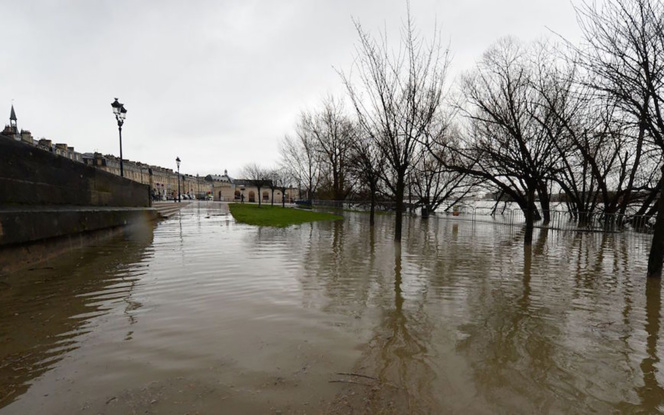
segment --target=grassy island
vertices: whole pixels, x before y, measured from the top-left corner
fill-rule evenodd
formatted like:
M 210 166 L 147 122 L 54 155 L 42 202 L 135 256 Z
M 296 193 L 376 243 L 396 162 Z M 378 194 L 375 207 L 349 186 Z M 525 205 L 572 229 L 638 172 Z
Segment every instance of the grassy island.
M 277 206 L 262 205 L 260 208 L 254 204 L 245 204 L 231 203 L 229 205 L 230 211 L 237 222 L 260 226 L 286 227 L 291 225 L 314 221 L 333 220 L 339 220 L 344 218 L 342 216 L 319 212 L 294 208 L 284 208 Z

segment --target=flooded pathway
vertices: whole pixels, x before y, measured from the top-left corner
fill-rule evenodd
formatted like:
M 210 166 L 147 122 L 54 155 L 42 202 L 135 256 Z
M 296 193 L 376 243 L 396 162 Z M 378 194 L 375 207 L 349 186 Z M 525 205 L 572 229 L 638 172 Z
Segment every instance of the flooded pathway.
M 235 223 L 224 204 L 200 202 L 185 207 L 180 214 L 151 228 L 134 230 L 122 236 L 0 280 L 0 414 L 217 414 L 327 414 L 432 413 L 461 414 L 664 413 L 661 325 L 661 292 L 659 282 L 644 279 L 649 240 L 647 236 L 536 230 L 534 247 L 524 250 L 520 228 L 450 219 L 407 220 L 402 245 L 391 242 L 392 217 L 381 216 L 372 230 L 365 214 L 348 214 L 343 222 L 320 222 L 283 229 L 259 228 Z

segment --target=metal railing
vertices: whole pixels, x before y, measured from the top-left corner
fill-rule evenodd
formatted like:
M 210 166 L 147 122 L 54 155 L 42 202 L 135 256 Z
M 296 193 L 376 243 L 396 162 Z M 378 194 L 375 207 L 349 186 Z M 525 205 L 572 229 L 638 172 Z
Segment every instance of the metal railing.
M 535 226 L 559 230 L 569 230 L 603 232 L 622 232 L 626 231 L 646 233 L 652 232 L 654 217 L 650 215 L 625 214 L 600 212 L 590 213 L 580 213 L 574 214 L 568 211 L 556 210 L 551 210 L 547 212 L 539 211 L 540 219 L 535 221 Z M 482 207 L 464 206 L 455 211 L 442 213 L 438 212 L 437 215 L 475 221 L 498 223 L 509 225 L 522 225 L 526 222 L 525 215 L 521 209 L 497 209 Z
M 564 210 L 548 210 L 548 223 L 544 219 L 547 215 L 539 209 L 541 218 L 535 222 L 534 226 L 558 230 L 565 230 L 603 232 L 630 232 L 651 233 L 654 223 L 654 217 L 650 215 L 625 214 L 600 212 L 575 214 Z M 482 207 L 467 205 L 447 206 L 447 210 L 439 208 L 432 216 L 460 220 L 468 220 L 476 222 L 485 222 L 516 226 L 522 226 L 525 222 L 525 216 L 521 208 L 504 208 Z M 312 206 L 335 209 L 368 211 L 370 206 L 369 201 L 312 200 Z M 376 211 L 395 211 L 395 203 L 382 201 L 376 203 Z M 406 212 L 415 213 L 415 204 L 405 203 Z

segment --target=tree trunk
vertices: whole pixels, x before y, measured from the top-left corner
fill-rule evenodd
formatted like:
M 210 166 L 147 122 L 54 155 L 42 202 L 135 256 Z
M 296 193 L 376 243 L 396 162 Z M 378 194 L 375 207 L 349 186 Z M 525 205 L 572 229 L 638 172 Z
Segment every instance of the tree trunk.
M 375 223 L 375 218 L 376 190 L 375 190 L 372 185 L 371 191 L 370 202 L 370 226 L 373 227 Z
M 402 233 L 403 213 L 404 207 L 404 203 L 403 199 L 404 197 L 405 185 L 404 180 L 402 175 L 397 179 L 396 192 L 396 207 L 395 230 L 395 234 L 394 239 L 397 243 L 401 241 Z
M 662 266 L 664 259 L 664 204 L 662 198 L 662 191 L 660 187 L 659 198 L 657 202 L 657 214 L 654 229 L 653 238 L 648 261 L 648 272 L 647 276 L 650 278 L 661 278 Z M 664 164 L 662 167 L 662 177 L 664 181 Z
M 529 185 L 528 190 L 528 194 L 527 207 L 525 216 L 526 222 L 526 229 L 524 243 L 525 246 L 530 246 L 532 245 L 534 225 L 535 203 L 535 189 L 533 185 Z
M 429 213 L 431 210 L 431 208 L 429 198 L 430 197 L 426 196 L 423 204 L 424 206 L 422 207 L 421 214 L 422 219 L 428 219 L 429 217 Z
M 543 224 L 545 225 L 549 224 L 551 219 L 550 208 L 550 196 L 547 188 L 546 187 L 546 183 L 541 183 L 538 192 L 543 219 Z

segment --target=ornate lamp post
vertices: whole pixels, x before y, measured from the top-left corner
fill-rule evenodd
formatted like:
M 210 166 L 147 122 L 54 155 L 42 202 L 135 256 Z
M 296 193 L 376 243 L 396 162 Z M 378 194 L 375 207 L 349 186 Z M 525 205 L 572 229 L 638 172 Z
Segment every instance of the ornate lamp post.
M 179 157 L 176 157 L 177 171 L 178 171 L 177 176 L 178 194 L 178 199 L 177 199 L 179 203 L 181 202 L 180 187 L 180 165 L 181 159 L 180 161 Z
M 118 124 L 119 135 L 120 151 L 120 169 L 121 177 L 124 177 L 123 166 L 122 139 L 122 128 L 126 115 L 127 111 L 124 107 L 124 104 L 118 102 L 116 97 L 114 101 L 111 105 Z

